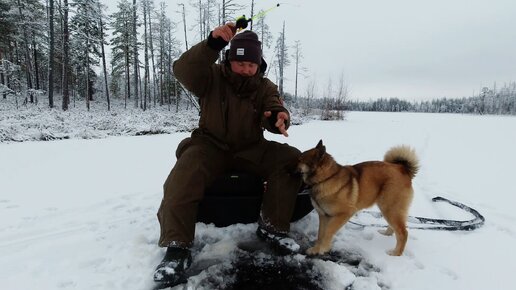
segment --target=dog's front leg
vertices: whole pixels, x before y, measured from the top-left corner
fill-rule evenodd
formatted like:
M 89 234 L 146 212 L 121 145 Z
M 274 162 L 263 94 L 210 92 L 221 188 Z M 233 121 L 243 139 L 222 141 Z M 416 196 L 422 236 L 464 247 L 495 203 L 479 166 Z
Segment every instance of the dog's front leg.
M 329 216 L 325 215 L 325 214 L 318 211 L 319 219 L 318 237 L 316 242 L 314 246 L 308 249 L 307 249 L 306 253 L 309 255 L 314 255 L 319 254 L 320 250 L 320 242 L 322 239 L 326 230 L 327 225 L 329 218 Z
M 352 216 L 352 212 L 349 212 L 329 217 L 328 215 L 326 218 L 324 229 L 314 247 L 309 249 L 309 250 L 313 249 L 311 254 L 321 254 L 321 255 L 326 253 L 331 249 L 332 243 L 333 238 L 336 233 Z

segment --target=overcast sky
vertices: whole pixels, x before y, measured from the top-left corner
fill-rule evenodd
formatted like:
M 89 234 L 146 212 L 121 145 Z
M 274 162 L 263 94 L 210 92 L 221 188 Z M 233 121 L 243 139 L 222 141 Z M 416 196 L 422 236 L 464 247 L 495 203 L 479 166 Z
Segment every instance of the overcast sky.
M 266 19 L 276 38 L 285 20 L 287 45 L 293 45 L 297 39 L 301 42 L 304 58 L 301 63 L 307 70 L 307 79 L 301 78 L 298 90 L 303 94 L 309 78 L 316 78 L 319 91 L 324 90 L 331 76 L 335 85 L 342 73 L 348 85 L 352 98 L 365 100 L 383 97 L 397 97 L 411 100 L 428 99 L 440 97 L 458 97 L 469 96 L 480 91 L 483 86 L 492 86 L 495 81 L 499 87 L 507 82 L 516 81 L 516 1 L 512 0 L 294 0 L 280 1 L 281 5 L 267 14 Z M 168 1 L 171 19 L 181 21 L 177 3 L 189 1 Z M 294 65 L 287 69 L 286 91 L 294 91 Z M 273 7 L 279 1 L 255 0 L 256 10 Z M 196 11 L 187 4 L 189 26 L 193 25 Z M 196 37 L 192 32 L 189 38 L 189 46 Z M 272 51 L 265 51 L 266 60 L 270 59 Z M 241 0 L 237 3 L 247 4 L 252 1 Z M 182 35 L 178 35 L 178 39 L 183 40 Z M 275 81 L 273 73 L 270 78 Z

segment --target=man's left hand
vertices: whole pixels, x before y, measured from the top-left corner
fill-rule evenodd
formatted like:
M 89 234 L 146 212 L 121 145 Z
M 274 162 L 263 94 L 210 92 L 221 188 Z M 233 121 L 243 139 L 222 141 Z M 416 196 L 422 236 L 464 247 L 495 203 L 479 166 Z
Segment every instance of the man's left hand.
M 289 136 L 286 129 L 286 121 L 288 121 L 289 117 L 287 113 L 285 112 L 278 112 L 277 117 L 277 122 L 276 120 L 275 126 L 277 127 L 281 134 L 282 134 L 286 137 L 288 137 Z M 272 112 L 270 111 L 265 111 L 264 114 L 265 117 L 269 118 L 272 114 Z

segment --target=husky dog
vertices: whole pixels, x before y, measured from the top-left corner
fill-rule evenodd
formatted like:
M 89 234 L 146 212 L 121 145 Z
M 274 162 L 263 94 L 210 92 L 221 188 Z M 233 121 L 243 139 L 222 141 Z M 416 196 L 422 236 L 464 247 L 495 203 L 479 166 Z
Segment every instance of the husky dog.
M 319 216 L 318 238 L 314 246 L 307 250 L 307 254 L 311 255 L 324 254 L 331 249 L 333 236 L 357 211 L 377 204 L 388 224 L 388 228 L 380 233 L 387 235 L 396 234 L 396 247 L 387 254 L 398 256 L 403 253 L 407 241 L 408 233 L 406 227 L 406 222 L 413 195 L 412 180 L 418 171 L 419 167 L 418 159 L 413 149 L 407 146 L 399 146 L 391 148 L 384 156 L 384 161 L 369 161 L 353 165 L 340 166 L 326 150 L 321 139 L 316 147 L 302 153 L 296 169 L 302 174 L 304 182 L 312 187 L 311 201 Z

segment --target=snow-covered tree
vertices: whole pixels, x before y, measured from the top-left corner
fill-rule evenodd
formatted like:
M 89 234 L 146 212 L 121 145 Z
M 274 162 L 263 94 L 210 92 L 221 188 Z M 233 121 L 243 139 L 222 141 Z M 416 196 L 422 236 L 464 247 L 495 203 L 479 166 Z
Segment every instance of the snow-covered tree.
M 278 75 L 278 82 L 279 92 L 282 97 L 284 94 L 284 85 L 285 73 L 284 75 L 285 70 L 290 64 L 290 59 L 288 53 L 288 47 L 286 44 L 285 27 L 285 23 L 284 21 L 282 32 L 281 32 L 276 44 L 276 52 Z
M 101 56 L 101 45 L 102 37 L 99 19 L 102 17 L 98 0 L 72 0 L 70 4 L 76 10 L 71 20 L 71 33 L 72 37 L 71 44 L 71 48 L 72 62 L 76 69 L 77 75 L 77 81 L 78 91 L 84 98 L 86 102 L 86 108 L 90 109 L 90 103 L 93 99 L 94 90 L 93 85 L 97 76 L 94 67 L 98 67 Z
M 245 6 L 237 3 L 236 2 L 235 0 L 222 0 L 221 3 L 221 18 L 218 24 L 219 25 L 225 24 L 226 22 L 230 21 L 234 21 L 235 19 L 236 18 L 242 16 L 237 14 L 239 10 L 240 11 L 245 8 Z M 251 9 L 251 18 L 253 13 Z M 254 4 L 254 0 L 252 4 L 253 5 Z
M 111 89 L 116 96 L 118 96 L 119 88 L 112 85 L 125 83 L 124 97 L 125 103 L 131 96 L 130 68 L 132 61 L 132 53 L 131 49 L 132 39 L 132 6 L 128 0 L 122 0 L 118 2 L 117 11 L 111 15 L 111 28 L 113 29 L 111 42 L 112 48 L 112 56 L 111 63 L 112 69 L 111 74 L 112 84 Z
M 300 41 L 298 39 L 293 47 L 294 51 L 292 55 L 293 58 L 295 63 L 295 78 L 294 103 L 298 104 L 297 103 L 298 93 L 298 81 L 300 74 L 302 77 L 306 69 L 300 65 L 303 58 L 302 50 Z
M 24 103 L 30 102 L 31 103 L 37 102 L 36 95 L 31 92 L 40 89 L 40 77 L 41 79 L 40 60 L 43 58 L 40 44 L 45 43 L 43 34 L 47 25 L 45 21 L 45 10 L 42 4 L 37 0 L 16 0 L 16 5 L 11 3 L 11 9 L 13 24 L 16 29 L 13 48 L 14 63 L 21 65 L 21 73 L 25 74 L 25 80 L 20 84 L 24 87 L 22 90 L 26 92 L 26 97 Z M 23 79 L 20 75 L 19 80 Z
M 14 20 L 11 13 L 9 13 L 13 6 L 12 2 L 7 3 L 7 0 L 0 0 L 0 63 L 5 59 L 7 63 L 8 54 L 10 50 L 12 42 L 15 36 L 16 29 L 14 25 Z M 2 92 L 1 91 L 2 98 L 7 99 L 7 91 L 12 91 L 9 87 L 9 78 L 6 71 L 3 70 L 1 65 L 0 68 L 0 85 Z
M 156 58 L 157 64 L 156 69 L 157 67 L 156 77 L 158 78 L 159 90 L 159 101 L 160 105 L 164 105 L 166 101 L 170 105 L 170 98 L 172 94 L 175 94 L 175 79 L 172 78 L 172 61 L 180 56 L 180 42 L 174 36 L 176 33 L 176 24 L 171 21 L 167 16 L 165 3 L 161 2 L 160 8 L 152 34 L 152 38 L 154 39 L 155 47 L 157 54 Z
M 257 34 L 259 38 L 262 43 L 262 49 L 266 48 L 270 48 L 272 44 L 273 36 L 270 30 L 269 26 L 266 22 L 266 18 L 265 14 L 254 21 L 253 26 L 253 31 Z M 258 13 L 263 13 L 263 9 Z
M 195 26 L 197 31 L 199 32 L 198 37 L 198 41 L 205 39 L 212 28 L 219 25 L 220 19 L 216 14 L 218 6 L 215 0 L 197 0 L 190 3 L 197 11 L 197 17 Z

